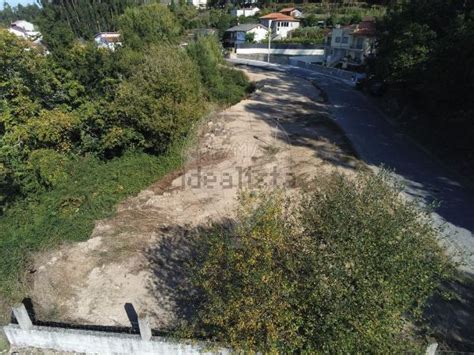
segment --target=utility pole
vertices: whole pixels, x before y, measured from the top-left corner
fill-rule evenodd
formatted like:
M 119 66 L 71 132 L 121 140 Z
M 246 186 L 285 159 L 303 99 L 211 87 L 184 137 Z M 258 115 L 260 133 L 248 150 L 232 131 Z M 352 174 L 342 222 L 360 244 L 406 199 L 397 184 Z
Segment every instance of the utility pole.
M 270 63 L 270 53 L 271 41 L 271 37 L 272 31 L 271 26 L 272 20 L 269 20 L 268 35 L 268 51 L 267 62 Z

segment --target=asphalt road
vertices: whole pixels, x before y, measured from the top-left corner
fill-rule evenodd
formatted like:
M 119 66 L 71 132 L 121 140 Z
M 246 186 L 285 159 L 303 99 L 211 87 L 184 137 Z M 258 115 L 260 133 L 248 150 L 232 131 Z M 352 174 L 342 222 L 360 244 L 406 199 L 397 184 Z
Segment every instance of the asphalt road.
M 263 67 L 273 70 L 284 71 L 292 75 L 313 81 L 327 94 L 332 117 L 346 133 L 360 157 L 369 165 L 375 167 L 383 166 L 393 171 L 395 176 L 405 184 L 405 191 L 408 195 L 419 199 L 422 205 L 428 205 L 434 202 L 440 205 L 434 208 L 433 219 L 435 224 L 442 227 L 446 238 L 442 241 L 449 253 L 462 262 L 460 269 L 474 275 L 474 188 L 461 185 L 459 177 L 447 168 L 413 141 L 398 131 L 386 118 L 371 100 L 342 80 L 330 77 L 305 69 L 291 66 L 275 65 L 268 65 L 263 62 L 239 59 L 229 59 L 232 63 Z

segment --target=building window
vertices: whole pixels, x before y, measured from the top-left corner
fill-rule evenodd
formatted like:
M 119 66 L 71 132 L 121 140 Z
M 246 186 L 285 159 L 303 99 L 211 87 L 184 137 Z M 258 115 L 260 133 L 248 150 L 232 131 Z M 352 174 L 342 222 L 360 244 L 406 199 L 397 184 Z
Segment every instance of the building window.
M 363 38 L 359 37 L 360 38 L 357 38 L 356 44 L 356 48 L 359 49 L 363 49 Z
M 341 37 L 336 37 L 335 40 L 336 43 L 340 43 L 341 41 Z
M 342 39 L 342 43 L 347 44 L 348 42 L 348 37 L 344 36 Z

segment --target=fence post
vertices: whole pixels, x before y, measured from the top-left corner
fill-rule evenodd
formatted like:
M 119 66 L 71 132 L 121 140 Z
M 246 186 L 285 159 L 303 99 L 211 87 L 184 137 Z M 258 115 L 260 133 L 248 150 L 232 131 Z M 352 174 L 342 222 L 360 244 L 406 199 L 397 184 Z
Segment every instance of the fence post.
M 138 321 L 139 329 L 142 340 L 147 341 L 151 340 L 152 334 L 151 329 L 149 324 L 149 320 L 147 315 L 140 314 L 138 317 Z
M 25 305 L 22 303 L 20 303 L 11 308 L 17 321 L 21 329 L 26 330 L 30 330 L 33 326 L 32 322 L 26 309 Z
M 434 355 L 436 354 L 437 346 L 438 348 L 438 343 L 435 342 L 435 343 L 430 344 L 427 349 L 425 353 L 427 355 Z

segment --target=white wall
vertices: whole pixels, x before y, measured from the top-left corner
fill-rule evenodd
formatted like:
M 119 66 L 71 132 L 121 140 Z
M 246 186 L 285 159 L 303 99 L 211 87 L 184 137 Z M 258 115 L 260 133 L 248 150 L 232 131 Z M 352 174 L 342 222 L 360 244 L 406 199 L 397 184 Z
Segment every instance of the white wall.
M 274 54 L 289 55 L 294 56 L 292 55 L 311 56 L 324 56 L 324 49 L 317 48 L 301 49 L 289 49 L 275 48 L 271 48 L 269 53 Z M 268 48 L 236 48 L 236 54 L 268 54 Z
M 246 34 L 249 33 L 254 33 L 254 40 L 255 42 L 259 42 L 263 41 L 266 37 L 267 33 L 266 29 L 260 26 L 252 29 L 246 32 L 245 31 L 233 32 L 233 39 L 235 44 L 238 44 L 245 43 L 246 39 Z
M 148 341 L 142 340 L 140 335 L 133 335 L 127 334 L 73 329 L 55 328 L 34 326 L 28 330 L 22 329 L 17 325 L 11 324 L 4 327 L 4 331 L 11 345 L 16 348 L 27 347 L 33 347 L 43 349 L 52 349 L 64 352 L 93 353 L 96 354 L 151 354 L 198 354 L 207 353 L 230 354 L 229 350 L 224 348 L 218 348 L 213 351 L 206 349 L 212 344 L 194 341 L 194 342 L 176 341 L 160 337 L 153 337 Z
M 8 30 L 9 32 L 18 37 L 24 38 L 27 39 L 34 39 L 40 37 L 41 37 L 41 33 L 37 31 L 35 31 L 35 28 L 33 24 L 29 22 L 23 20 L 20 20 L 13 22 L 11 27 Z M 16 29 L 20 27 L 23 31 Z M 12 27 L 14 26 L 18 27 L 16 28 Z
M 297 18 L 303 17 L 301 16 L 303 15 L 301 11 L 297 9 L 294 10 L 289 13 L 289 14 L 286 12 L 283 14 L 287 15 Z
M 259 12 L 260 12 L 260 10 L 257 6 L 253 8 L 235 9 L 231 10 L 231 14 L 235 17 L 239 17 L 241 16 L 248 17 L 253 16 Z
M 33 24 L 27 21 L 22 20 L 18 20 L 12 23 L 12 25 L 19 27 L 28 32 L 34 32 L 35 30 L 35 28 Z
M 291 12 L 291 16 L 295 17 L 296 18 L 302 17 L 302 15 L 303 15 L 301 11 L 297 9 L 296 9 Z
M 256 27 L 249 31 L 255 34 L 254 39 L 255 42 L 260 42 L 264 40 L 266 38 L 268 30 L 262 27 Z
M 349 34 L 350 30 L 342 28 L 334 28 L 332 29 L 331 40 L 331 47 L 336 48 L 349 48 L 351 44 L 352 40 L 352 35 Z M 346 40 L 343 39 L 346 38 Z
M 272 21 L 272 35 L 276 35 L 281 37 L 279 38 L 284 38 L 288 37 L 288 32 L 292 31 L 297 28 L 300 27 L 300 23 L 297 21 Z M 263 19 L 262 24 L 267 26 L 268 28 L 268 20 L 264 20 Z M 266 22 L 266 24 L 263 23 L 264 22 Z
M 272 34 L 275 34 L 279 36 L 283 39 L 288 37 L 288 32 L 292 31 L 300 26 L 300 23 L 296 21 L 272 21 Z M 286 26 L 283 25 L 288 25 Z
M 188 0 L 188 4 L 190 4 L 198 8 L 206 8 L 207 4 L 207 0 Z

